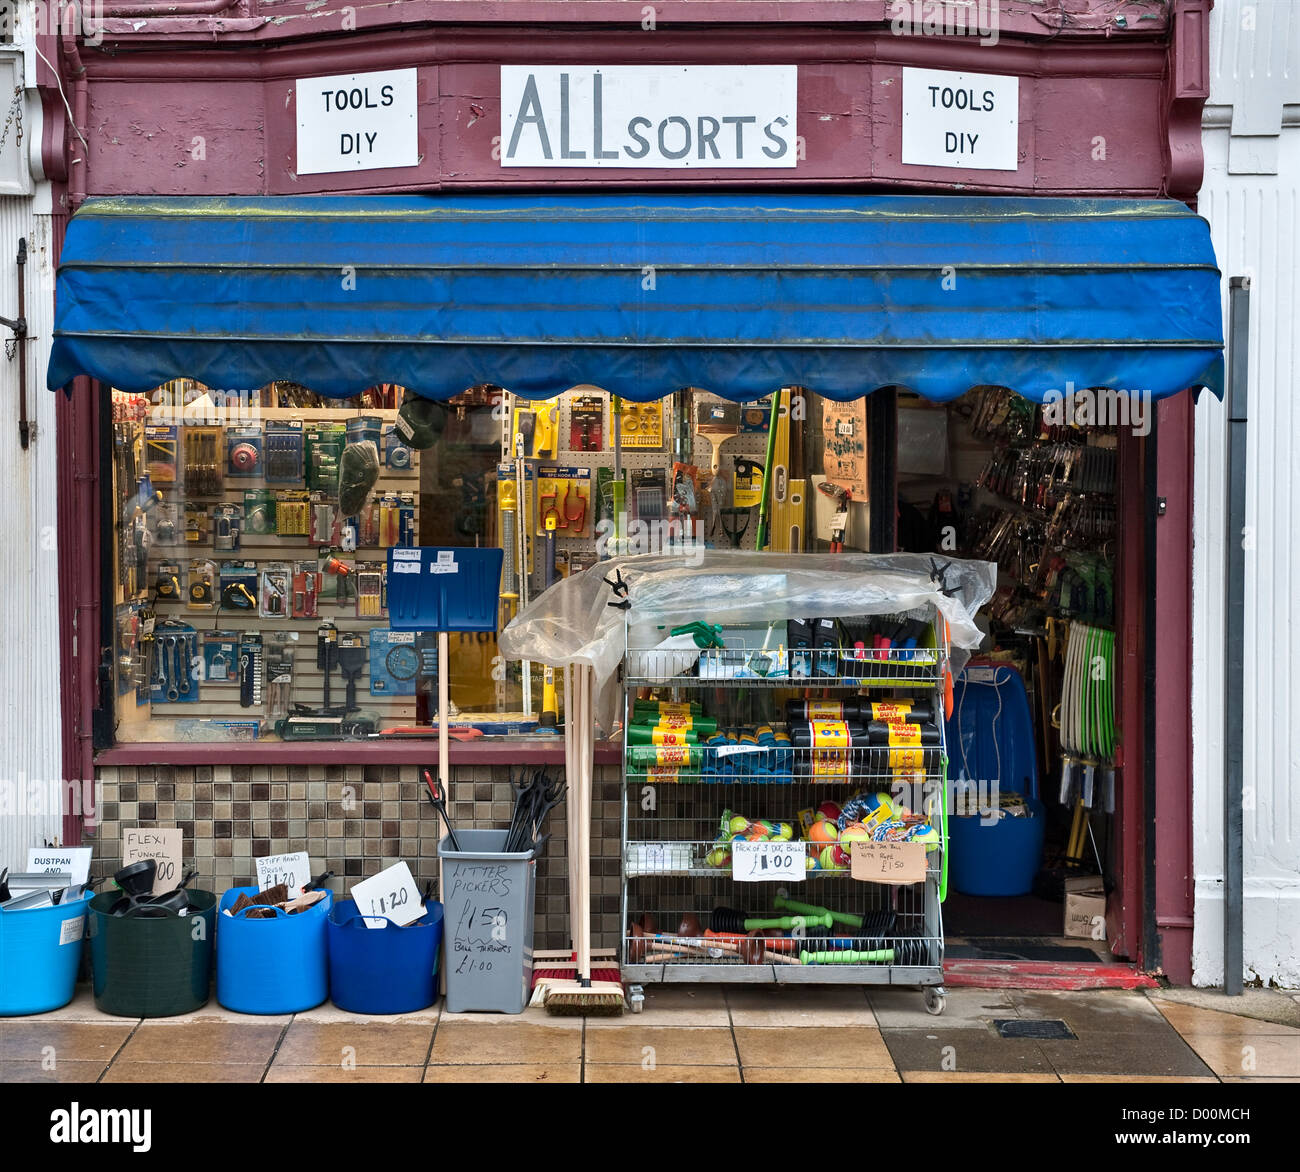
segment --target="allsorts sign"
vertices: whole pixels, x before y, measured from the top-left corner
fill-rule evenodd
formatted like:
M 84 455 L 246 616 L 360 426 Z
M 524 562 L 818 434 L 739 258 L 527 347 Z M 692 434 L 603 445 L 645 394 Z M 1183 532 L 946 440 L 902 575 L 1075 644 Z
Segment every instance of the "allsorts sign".
M 800 154 L 796 131 L 797 69 L 793 66 L 553 66 L 547 67 L 501 66 L 500 162 L 503 167 L 590 167 L 678 169 L 755 168 L 794 168 Z

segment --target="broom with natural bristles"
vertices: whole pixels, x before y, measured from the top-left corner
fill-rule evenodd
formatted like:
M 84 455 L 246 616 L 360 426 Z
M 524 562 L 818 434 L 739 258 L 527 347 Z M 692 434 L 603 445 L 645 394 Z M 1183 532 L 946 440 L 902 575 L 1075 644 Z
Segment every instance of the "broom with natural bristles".
M 566 757 L 570 778 L 569 826 L 570 882 L 570 920 L 578 971 L 575 979 L 542 983 L 545 1008 L 552 1015 L 617 1016 L 624 1012 L 625 1000 L 621 983 L 592 980 L 590 933 L 590 827 L 593 761 L 593 675 L 591 667 L 579 664 L 565 667 L 566 703 Z

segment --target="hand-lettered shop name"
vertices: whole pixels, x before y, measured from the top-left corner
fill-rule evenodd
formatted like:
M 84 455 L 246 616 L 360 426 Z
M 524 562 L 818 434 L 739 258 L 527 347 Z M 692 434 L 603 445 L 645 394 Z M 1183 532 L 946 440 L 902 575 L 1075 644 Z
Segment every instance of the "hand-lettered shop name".
M 726 167 L 794 167 L 797 161 L 795 68 L 782 66 L 726 67 L 502 67 L 502 166 L 711 168 Z

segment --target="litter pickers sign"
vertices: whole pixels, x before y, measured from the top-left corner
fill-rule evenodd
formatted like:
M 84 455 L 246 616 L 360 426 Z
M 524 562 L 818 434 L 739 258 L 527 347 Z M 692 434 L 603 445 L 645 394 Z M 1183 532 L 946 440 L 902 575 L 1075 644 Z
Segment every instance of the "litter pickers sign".
M 589 167 L 661 169 L 795 168 L 799 151 L 796 139 L 797 67 L 765 66 L 502 66 L 500 160 L 502 167 Z
M 297 173 L 304 175 L 414 166 L 418 165 L 417 70 L 407 69 L 296 80 Z
M 1018 170 L 1018 77 L 903 68 L 902 159 L 904 164 L 970 169 Z

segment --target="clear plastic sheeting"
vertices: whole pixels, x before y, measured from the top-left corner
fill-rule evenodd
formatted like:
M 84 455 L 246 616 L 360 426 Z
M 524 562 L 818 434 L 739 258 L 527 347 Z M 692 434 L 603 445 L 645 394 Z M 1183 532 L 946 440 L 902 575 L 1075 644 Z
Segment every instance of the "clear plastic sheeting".
M 935 606 L 948 622 L 954 669 L 959 671 L 984 636 L 975 623 L 976 612 L 991 598 L 996 586 L 996 564 L 924 554 L 784 554 L 721 550 L 690 550 L 669 554 L 614 558 L 559 581 L 522 610 L 500 635 L 500 650 L 509 660 L 526 660 L 559 667 L 572 662 L 590 663 L 595 673 L 597 721 L 607 733 L 614 727 L 618 697 L 617 670 L 628 646 L 650 649 L 670 638 L 668 629 L 699 620 L 725 626 L 749 626 L 796 617 L 896 614 Z M 609 583 L 621 574 L 631 607 L 626 611 L 608 604 L 619 600 Z M 682 646 L 684 666 L 691 652 Z M 679 635 L 668 647 L 683 642 Z

